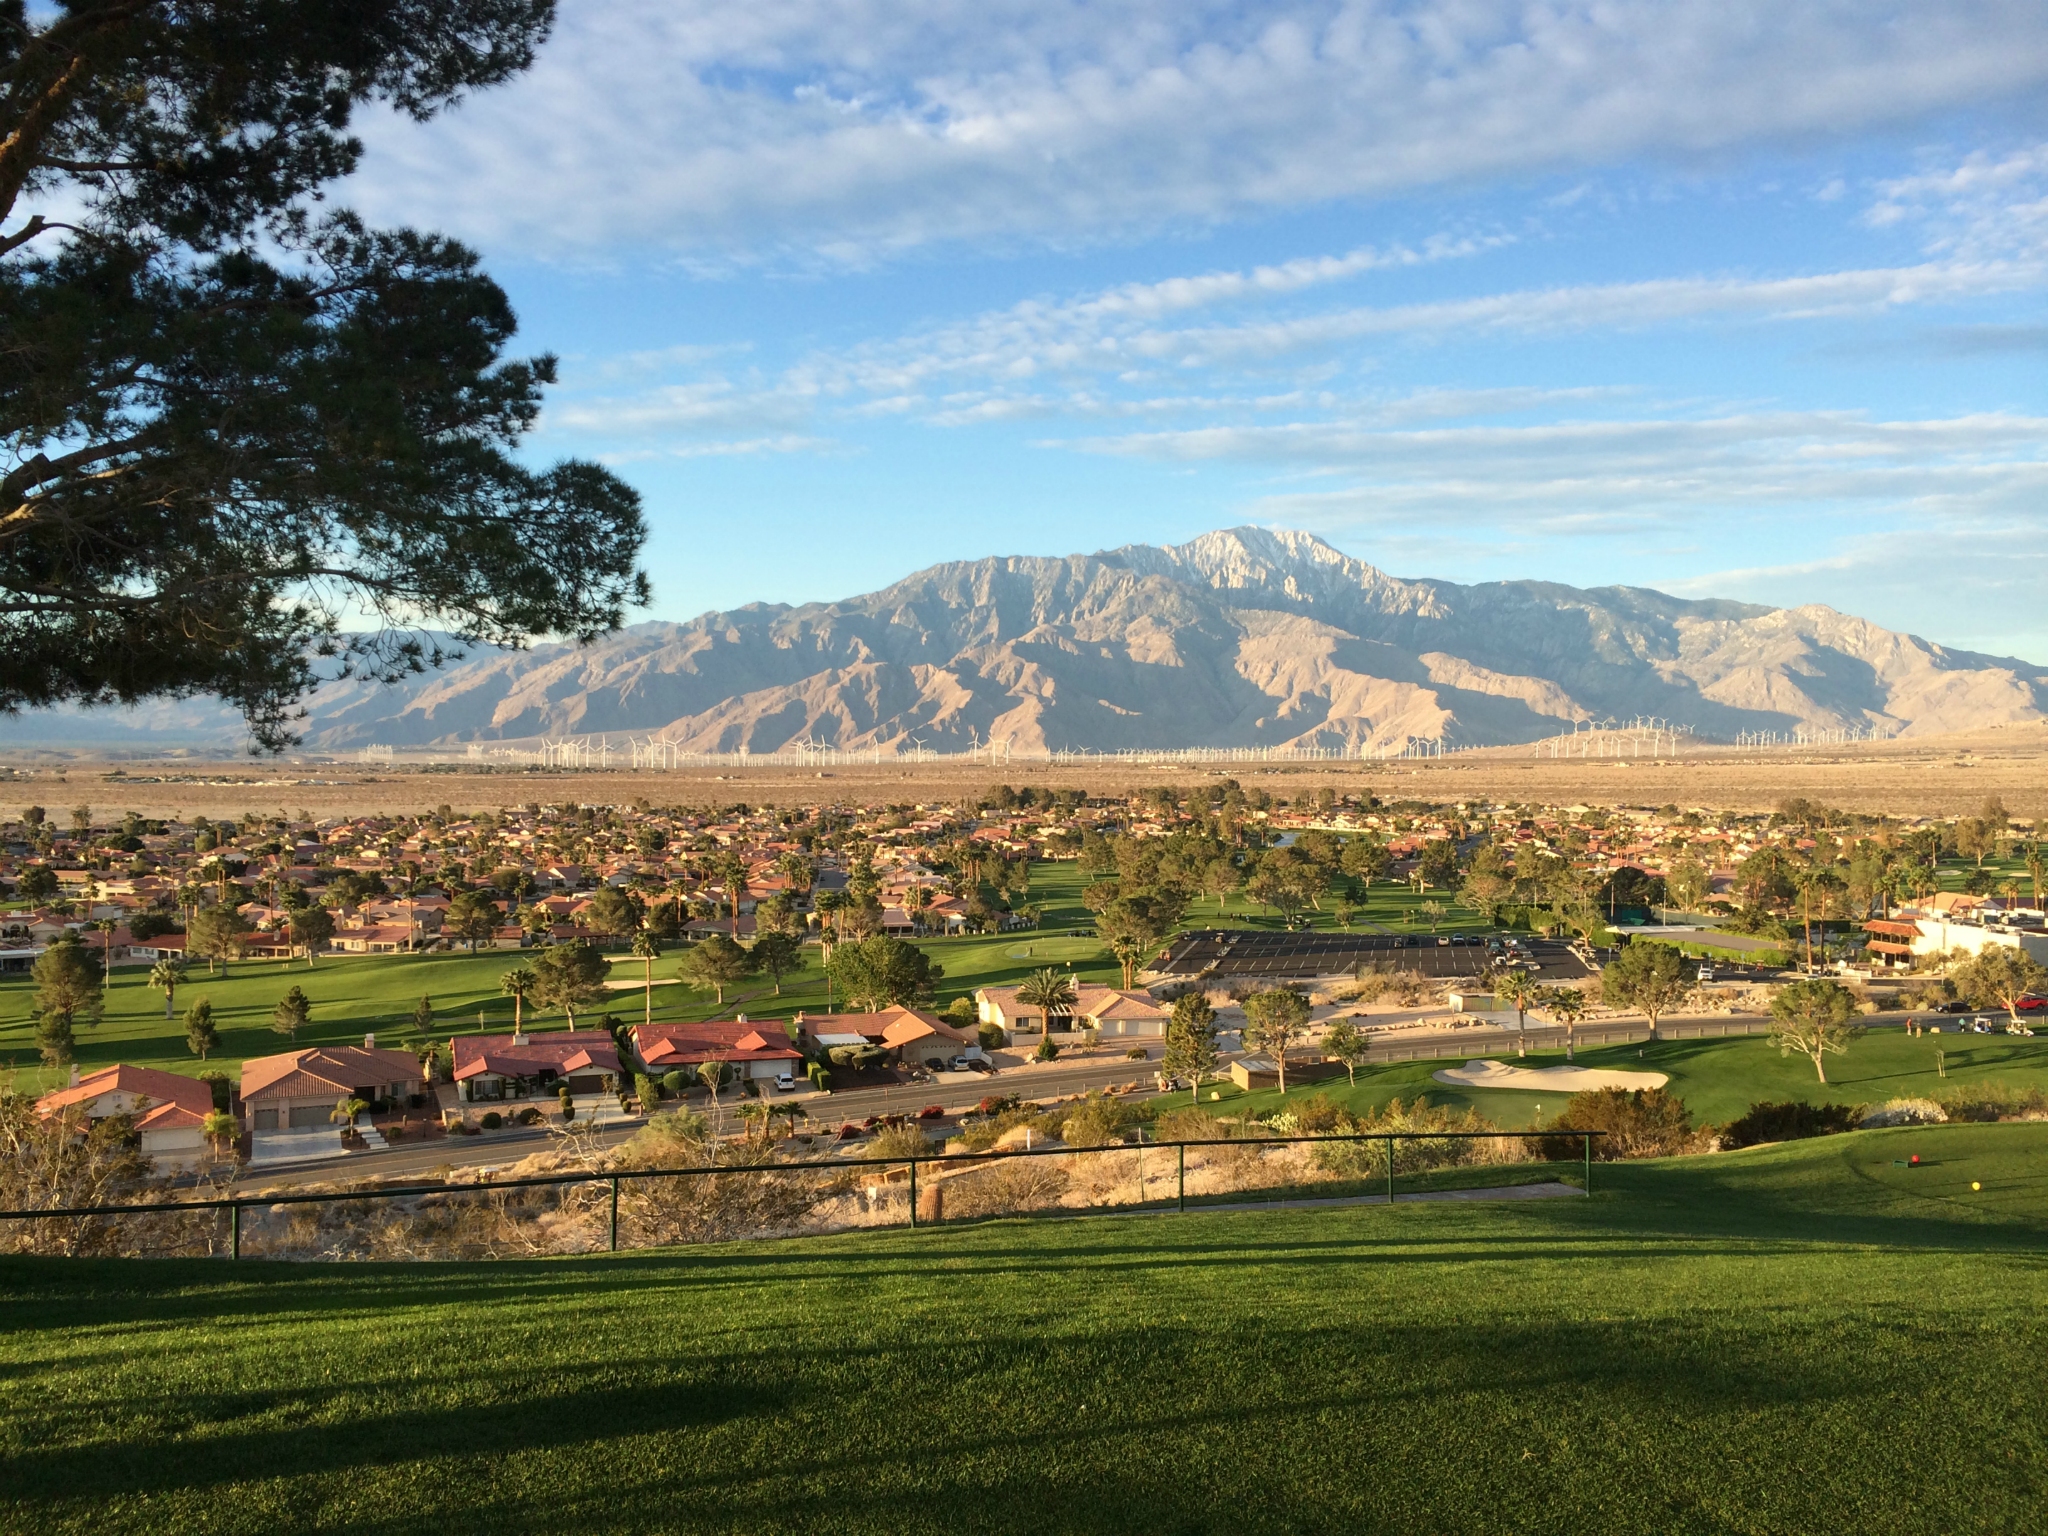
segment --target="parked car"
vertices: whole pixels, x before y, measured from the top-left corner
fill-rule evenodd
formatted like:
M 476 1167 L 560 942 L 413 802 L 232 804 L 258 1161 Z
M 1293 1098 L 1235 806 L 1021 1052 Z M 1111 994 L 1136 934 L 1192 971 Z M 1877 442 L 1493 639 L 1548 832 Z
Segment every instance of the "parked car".
M 2020 1013 L 2027 1013 L 2048 1011 L 2048 998 L 2031 995 L 2026 995 L 2017 1000 L 2014 1006 L 2016 1011 Z
M 950 1070 L 957 1071 L 966 1071 L 973 1069 L 974 1063 L 972 1059 L 964 1055 L 960 1055 L 952 1058 L 948 1065 Z
M 775 1079 L 775 1085 L 778 1091 L 787 1093 L 795 1090 L 795 1083 L 793 1075 L 785 1072 L 778 1075 Z
M 1698 967 L 1697 979 L 1702 983 L 1712 982 L 1715 978 L 1715 968 L 1710 964 L 1703 963 Z
M 1938 1003 L 1932 1011 L 1943 1014 L 1967 1014 L 1975 1011 L 1974 1006 L 1966 1002 L 1958 1001 Z

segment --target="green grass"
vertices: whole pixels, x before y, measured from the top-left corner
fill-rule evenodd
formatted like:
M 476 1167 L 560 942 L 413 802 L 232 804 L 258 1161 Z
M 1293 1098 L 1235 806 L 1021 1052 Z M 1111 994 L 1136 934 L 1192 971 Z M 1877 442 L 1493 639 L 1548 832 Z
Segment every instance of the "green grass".
M 401 956 L 325 957 L 309 969 L 304 962 L 240 961 L 211 977 L 197 964 L 176 996 L 177 1019 L 165 1019 L 163 994 L 149 990 L 145 968 L 117 968 L 101 1025 L 77 1030 L 77 1056 L 84 1071 L 122 1061 L 192 1074 L 215 1069 L 235 1072 L 243 1059 L 306 1045 L 359 1043 L 367 1031 L 397 1045 L 421 995 L 434 999 L 437 1034 L 508 1030 L 513 1022 L 513 1001 L 499 993 L 499 976 L 532 958 L 517 952 L 488 950 Z M 1096 939 L 1066 937 L 1067 929 L 1094 921 L 1077 900 L 1082 880 L 1077 865 L 1040 865 L 1033 897 L 1048 906 L 1045 932 L 921 941 L 948 973 L 937 997 L 940 1006 L 981 986 L 1013 984 L 1039 965 L 1069 965 L 1086 981 L 1116 981 L 1121 974 Z M 737 1010 L 759 1019 L 789 1019 L 798 1011 L 819 1012 L 831 1005 L 817 950 L 809 949 L 806 970 L 784 978 L 779 997 L 768 980 L 754 977 L 729 990 L 722 1005 L 713 993 L 673 984 L 654 988 L 655 1020 L 728 1018 Z M 26 976 L 0 979 L 0 1065 L 13 1064 L 21 1087 L 32 1092 L 59 1083 L 62 1074 L 40 1068 L 33 1032 L 33 984 Z M 203 1064 L 186 1048 L 181 1014 L 201 997 L 212 1001 L 222 1046 Z M 302 987 L 313 1002 L 313 1025 L 292 1042 L 270 1030 L 276 1000 L 293 984 Z M 623 991 L 587 1015 L 631 1021 L 643 1016 L 643 993 Z M 564 1026 L 564 1015 L 527 1010 L 528 1024 L 547 1030 Z M 614 976 L 638 980 L 643 974 L 640 963 L 622 955 Z M 655 963 L 656 979 L 675 976 L 679 949 Z M 1008 952 L 1029 947 L 1028 959 Z
M 1685 1100 L 1696 1121 L 1725 1125 L 1757 1102 L 1792 1100 L 1874 1105 L 1893 1098 L 1932 1097 L 1986 1082 L 2048 1089 L 2048 1038 L 1959 1035 L 1913 1038 L 1891 1028 L 1854 1042 L 1846 1055 L 1828 1057 L 1828 1084 L 1818 1082 L 1809 1059 L 1783 1056 L 1763 1035 L 1581 1048 L 1576 1055 L 1580 1066 L 1666 1073 L 1669 1090 Z M 1306 1087 L 1291 1086 L 1288 1099 L 1320 1092 L 1362 1114 L 1398 1097 L 1406 1101 L 1425 1095 L 1432 1104 L 1456 1110 L 1471 1108 L 1502 1128 L 1519 1129 L 1556 1116 L 1564 1107 L 1567 1095 L 1557 1092 L 1463 1088 L 1434 1081 L 1433 1072 L 1485 1057 L 1534 1068 L 1565 1064 L 1563 1050 L 1531 1051 L 1526 1060 L 1515 1057 L 1512 1038 L 1472 1051 L 1468 1058 L 1415 1061 L 1360 1068 L 1355 1088 L 1342 1076 Z M 1246 1093 L 1225 1082 L 1202 1089 L 1205 1106 L 1212 1091 L 1221 1091 L 1214 1107 L 1228 1114 L 1260 1113 L 1283 1107 L 1276 1088 Z M 1935 1051 L 1945 1051 L 1946 1077 L 1937 1073 Z
M 435 1001 L 437 1034 L 510 1029 L 514 1005 L 499 992 L 499 976 L 525 961 L 516 951 L 485 951 L 473 957 L 465 953 L 325 958 L 309 969 L 303 962 L 242 961 L 211 977 L 196 964 L 176 998 L 178 1019 L 165 1020 L 163 995 L 148 989 L 144 968 L 117 968 L 101 1025 L 77 1031 L 77 1056 L 84 1071 L 121 1061 L 192 1074 L 208 1070 L 237 1071 L 242 1060 L 304 1045 L 359 1043 L 366 1031 L 396 1045 L 422 994 Z M 1075 862 L 1037 863 L 1028 899 L 1046 909 L 1040 931 L 1000 935 L 919 940 L 946 972 L 935 1001 L 940 1008 L 980 987 L 1014 985 L 1040 967 L 1069 968 L 1085 982 L 1117 984 L 1122 973 L 1092 932 L 1094 919 L 1079 899 L 1089 879 Z M 804 971 L 784 978 L 779 995 L 768 980 L 754 977 L 727 991 L 725 999 L 676 984 L 654 988 L 656 1021 L 722 1019 L 744 1011 L 750 1019 L 789 1020 L 799 1011 L 818 1013 L 844 1003 L 828 989 L 814 946 Z M 58 1084 L 63 1074 L 40 1067 L 32 1030 L 33 985 L 25 976 L 0 979 L 0 1066 L 13 1064 L 21 1087 L 32 1092 Z M 181 1014 L 200 997 L 212 1001 L 222 1046 L 204 1064 L 188 1052 Z M 292 984 L 302 987 L 313 1001 L 313 1026 L 291 1043 L 269 1029 L 275 1003 Z M 1380 886 L 1360 919 L 1397 927 L 1422 899 L 1405 887 Z M 1188 925 L 1278 926 L 1278 919 L 1236 901 L 1219 921 L 1214 900 L 1203 900 Z M 589 1016 L 633 1021 L 643 1015 L 643 996 L 635 991 L 619 993 Z M 528 1023 L 545 1030 L 564 1026 L 562 1014 L 528 1012 Z M 635 980 L 643 974 L 639 962 L 621 957 L 614 975 Z M 655 964 L 656 978 L 673 977 L 679 955 L 673 952 Z M 1445 932 L 1474 924 L 1465 912 L 1442 925 Z M 1319 925 L 1334 926 L 1327 912 Z
M 2048 1393 L 2037 1364 L 2048 1343 L 2048 1126 L 2006 1124 L 1866 1133 L 1738 1154 L 1601 1168 L 1593 1200 L 1022 1222 L 563 1261 L 401 1267 L 0 1260 L 0 1503 L 10 1528 L 46 1531 L 998 1532 L 2009 1531 L 2033 1528 L 2048 1488 Z

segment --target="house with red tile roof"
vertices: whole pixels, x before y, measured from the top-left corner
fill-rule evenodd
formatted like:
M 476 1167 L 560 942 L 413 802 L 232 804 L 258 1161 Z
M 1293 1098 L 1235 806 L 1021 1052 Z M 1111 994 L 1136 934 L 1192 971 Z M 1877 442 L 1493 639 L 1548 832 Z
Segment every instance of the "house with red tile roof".
M 353 1097 L 369 1101 L 412 1098 L 423 1091 L 420 1063 L 410 1052 L 365 1047 L 318 1047 L 247 1060 L 242 1067 L 241 1091 L 246 1125 L 253 1131 L 327 1127 L 338 1100 Z
M 555 1095 L 564 1082 L 576 1094 L 605 1093 L 608 1079 L 615 1089 L 622 1073 L 616 1045 L 605 1030 L 562 1030 L 535 1034 L 460 1036 L 451 1041 L 458 1098 L 467 1103 Z
M 142 1153 L 164 1171 L 192 1168 L 206 1159 L 207 1147 L 203 1129 L 204 1120 L 215 1108 L 211 1086 L 195 1078 L 119 1063 L 79 1078 L 69 1086 L 44 1095 L 36 1104 L 39 1114 L 50 1115 L 82 1107 L 88 1123 L 117 1115 L 133 1115 Z
M 816 1055 L 824 1055 L 833 1047 L 867 1045 L 893 1050 L 906 1065 L 944 1066 L 955 1056 L 980 1054 L 974 1037 L 960 1031 L 934 1015 L 900 1005 L 870 1013 L 806 1015 L 799 1020 L 800 1035 Z
M 1170 1010 L 1147 993 L 1084 983 L 1075 987 L 1075 1003 L 1064 1013 L 1054 1012 L 1051 1023 L 1054 1030 L 1075 1030 L 1093 1026 L 1104 1037 L 1163 1037 Z M 1016 988 L 981 988 L 975 992 L 979 1021 L 995 1024 L 1010 1033 L 1021 1027 L 1035 1029 L 1041 1020 L 1038 1008 L 1019 1002 Z
M 704 1061 L 729 1061 L 741 1075 L 758 1080 L 770 1080 L 785 1073 L 794 1075 L 803 1069 L 803 1054 L 790 1044 L 786 1030 L 779 1022 L 750 1023 L 743 1016 L 733 1021 L 637 1025 L 631 1029 L 635 1052 L 652 1073 L 679 1070 L 692 1074 Z

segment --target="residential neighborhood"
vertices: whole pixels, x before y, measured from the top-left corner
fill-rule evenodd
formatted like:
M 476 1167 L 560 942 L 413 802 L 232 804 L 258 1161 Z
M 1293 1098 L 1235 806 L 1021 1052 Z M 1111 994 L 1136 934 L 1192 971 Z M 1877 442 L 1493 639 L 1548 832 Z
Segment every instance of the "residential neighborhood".
M 262 1164 L 565 1114 L 614 1120 L 718 1090 L 800 1097 L 941 1075 L 966 1085 L 973 1075 L 1130 1055 L 1157 1076 L 1176 997 L 1202 978 L 1232 1022 L 1244 990 L 1229 977 L 1256 974 L 1315 993 L 1314 1017 L 1333 1020 L 1348 972 L 1423 963 L 1401 947 L 1450 945 L 1441 995 L 1401 982 L 1411 1013 L 1352 1009 L 1371 1038 L 1497 1021 L 1485 988 L 1451 982 L 1518 954 L 1512 937 L 1462 960 L 1456 946 L 1515 932 L 1571 940 L 1585 976 L 1630 938 L 1676 945 L 1711 973 L 1820 967 L 1935 998 L 1947 969 L 1991 947 L 2048 959 L 2040 899 L 2041 845 L 1997 804 L 1970 818 L 1869 818 L 1795 801 L 1764 815 L 1662 807 L 1399 802 L 1323 789 L 1290 798 L 1227 778 L 1112 797 L 997 785 L 973 801 L 770 806 L 526 805 L 488 812 L 315 819 L 278 815 L 167 823 L 73 807 L 66 827 L 35 805 L 0 823 L 0 961 L 35 987 L 52 965 L 76 988 L 146 987 L 175 1029 L 176 1000 L 256 964 L 302 998 L 335 966 L 498 955 L 503 998 L 477 1010 L 474 1030 L 422 997 L 411 1019 L 362 1012 L 362 1040 L 244 1056 L 234 1074 L 206 1066 L 212 1023 L 186 1018 L 186 1040 L 212 1087 L 158 1067 L 119 1063 L 45 1095 L 49 1113 L 91 1103 L 90 1120 L 141 1107 L 138 1134 L 166 1167 L 194 1164 L 206 1143 Z M 872 981 L 858 962 L 869 942 L 1007 967 L 1008 979 Z M 65 1068 L 85 1026 L 47 1009 L 34 1027 L 48 1069 Z M 1324 935 L 1309 947 L 1230 941 L 1242 933 Z M 274 1028 L 292 1034 L 317 1010 L 285 999 Z M 1304 957 L 1222 965 L 1213 956 L 1256 952 Z

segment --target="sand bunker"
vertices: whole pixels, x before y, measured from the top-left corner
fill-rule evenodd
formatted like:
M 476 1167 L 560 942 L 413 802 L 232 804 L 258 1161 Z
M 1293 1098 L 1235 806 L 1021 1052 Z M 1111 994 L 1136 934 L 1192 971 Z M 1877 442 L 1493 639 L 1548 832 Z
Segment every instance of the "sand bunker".
M 1538 1069 L 1517 1068 L 1496 1060 L 1468 1061 L 1464 1066 L 1439 1070 L 1432 1074 L 1436 1081 L 1458 1086 L 1497 1089 L 1534 1090 L 1571 1093 L 1600 1088 L 1638 1089 L 1661 1088 L 1669 1081 L 1664 1073 L 1590 1069 L 1568 1066 L 1556 1066 Z

